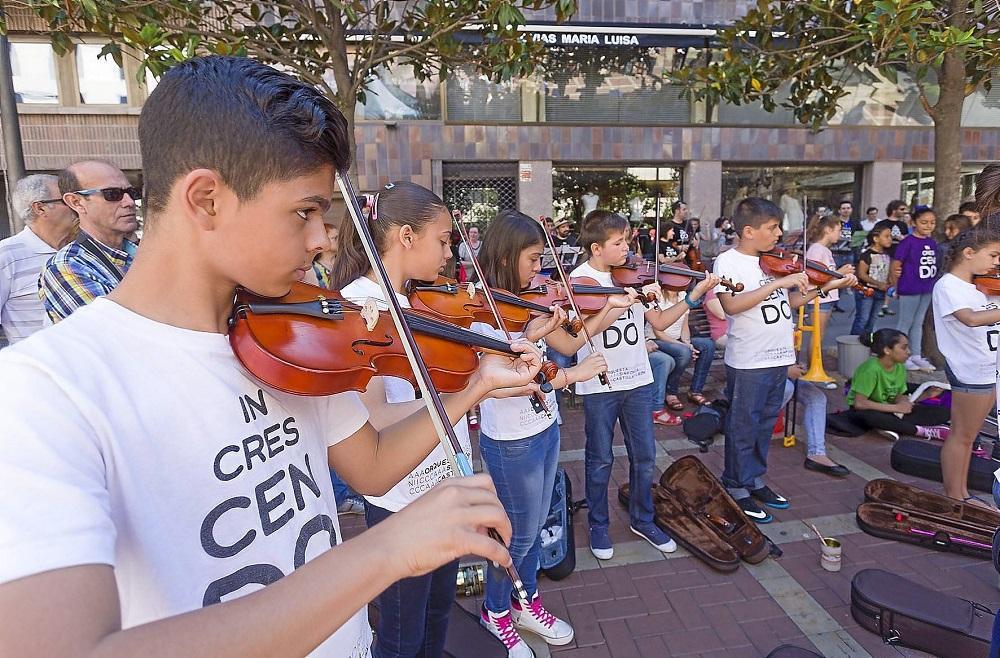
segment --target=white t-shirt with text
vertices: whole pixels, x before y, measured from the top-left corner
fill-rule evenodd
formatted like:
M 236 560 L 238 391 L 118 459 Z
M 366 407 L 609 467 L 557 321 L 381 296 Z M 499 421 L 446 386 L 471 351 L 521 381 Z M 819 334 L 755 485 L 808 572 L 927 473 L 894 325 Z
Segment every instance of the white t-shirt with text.
M 367 422 L 368 413 L 355 392 L 325 397 L 299 396 L 272 390 L 256 382 L 240 366 L 225 335 L 177 328 L 146 318 L 102 297 L 57 325 L 0 352 L 0 409 L 7 449 L 0 451 L 0 583 L 55 569 L 88 564 L 112 565 L 117 583 L 124 629 L 246 595 L 282 577 L 342 541 L 328 468 L 327 448 L 357 431 Z M 355 658 L 368 656 L 371 639 L 366 610 L 360 610 L 311 655 Z
M 584 395 L 614 391 L 628 391 L 653 382 L 653 380 L 644 338 L 644 314 L 647 309 L 637 302 L 628 309 L 609 327 L 599 335 L 592 337 L 596 348 L 606 358 L 611 388 L 601 384 L 598 377 L 575 384 L 576 394 Z M 600 272 L 586 262 L 573 270 L 570 277 L 588 277 L 597 281 L 602 286 L 614 286 L 610 272 Z M 585 342 L 576 355 L 579 363 L 593 351 Z
M 492 398 L 484 399 L 480 404 L 480 432 L 494 440 L 516 440 L 533 436 L 549 428 L 555 421 L 555 415 L 558 408 L 555 390 L 542 396 L 550 414 L 536 412 L 532 406 L 529 396 L 520 396 L 496 399 Z M 478 322 L 472 324 L 472 330 L 498 340 L 507 341 L 506 333 L 490 325 Z M 536 342 L 543 355 L 547 349 L 543 339 Z M 511 332 L 511 339 L 516 340 L 523 336 L 523 332 Z
M 726 365 L 738 369 L 756 369 L 792 365 L 795 361 L 793 334 L 794 327 L 792 311 L 786 289 L 778 289 L 762 302 L 736 315 L 727 315 L 727 343 L 724 360 Z M 736 294 L 745 295 L 773 281 L 775 277 L 764 273 L 759 264 L 759 257 L 746 255 L 734 249 L 719 255 L 715 262 L 713 270 L 716 275 L 744 285 L 744 291 Z M 721 284 L 715 290 L 718 297 L 730 294 Z
M 392 512 L 398 512 L 445 478 L 455 474 L 443 447 L 437 446 L 415 469 L 383 496 L 364 496 L 370 503 Z M 382 309 L 386 308 L 381 287 L 378 283 L 366 277 L 361 277 L 343 287 L 340 292 L 348 300 L 362 305 L 369 299 L 374 299 Z M 395 377 L 382 377 L 388 403 L 410 402 L 417 398 L 411 382 Z M 471 460 L 471 442 L 469 434 L 467 417 L 463 416 L 454 428 L 464 453 Z M 409 300 L 403 295 L 396 293 L 401 306 L 405 308 L 410 308 Z
M 952 373 L 964 384 L 990 384 L 996 381 L 997 346 L 1000 339 L 999 325 L 970 327 L 958 320 L 953 314 L 960 309 L 969 309 L 975 311 L 997 309 L 999 300 L 995 297 L 988 297 L 976 288 L 974 284 L 962 280 L 948 272 L 936 282 L 932 293 L 933 315 L 938 345 Z

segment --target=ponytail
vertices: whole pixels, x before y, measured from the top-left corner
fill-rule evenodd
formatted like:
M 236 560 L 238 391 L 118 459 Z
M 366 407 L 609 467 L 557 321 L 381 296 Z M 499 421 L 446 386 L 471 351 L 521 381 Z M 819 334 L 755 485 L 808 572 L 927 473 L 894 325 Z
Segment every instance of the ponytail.
M 828 227 L 835 226 L 839 228 L 841 223 L 839 216 L 833 215 L 816 218 L 809 222 L 806 231 L 806 236 L 807 240 L 810 245 L 816 243 L 822 236 Z
M 869 347 L 872 354 L 878 358 L 882 357 L 886 351 L 895 347 L 907 335 L 899 330 L 889 328 L 883 328 L 874 332 L 866 333 L 859 336 L 859 340 L 861 344 Z
M 419 185 L 408 182 L 387 183 L 377 194 L 365 196 L 366 220 L 379 255 L 383 255 L 388 248 L 388 240 L 393 228 L 409 225 L 418 233 L 441 212 L 447 212 L 447 207 L 435 193 Z M 371 268 L 362 240 L 348 213 L 340 226 L 339 249 L 331 274 L 331 285 L 336 291 L 369 272 Z

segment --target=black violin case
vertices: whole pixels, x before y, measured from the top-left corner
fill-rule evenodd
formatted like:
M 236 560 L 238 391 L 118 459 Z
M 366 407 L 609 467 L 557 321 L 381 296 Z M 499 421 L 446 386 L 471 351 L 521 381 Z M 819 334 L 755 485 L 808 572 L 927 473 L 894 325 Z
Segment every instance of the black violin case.
M 539 562 L 540 571 L 552 580 L 560 580 L 570 575 L 576 567 L 575 542 L 572 520 L 574 505 L 572 495 L 572 486 L 565 469 L 559 468 L 556 473 L 549 514 L 542 529 L 543 543 L 540 551 Z M 546 530 L 552 531 L 556 528 L 560 528 L 561 536 L 551 543 L 545 544 Z
M 904 439 L 896 442 L 891 449 L 891 465 L 894 470 L 909 475 L 939 482 L 943 480 L 940 462 L 941 444 L 919 439 Z M 994 460 L 973 455 L 971 458 L 968 476 L 968 488 L 990 493 L 995 479 L 993 474 L 1000 466 L 1000 462 Z
M 852 616 L 862 627 L 880 636 L 885 643 L 917 649 L 937 656 L 971 658 L 984 658 L 988 656 L 995 615 L 990 609 L 978 603 L 933 590 L 894 574 L 878 569 L 865 569 L 857 573 L 852 580 L 851 603 Z
M 865 486 L 865 501 L 857 509 L 857 523 L 862 530 L 874 536 L 921 545 L 941 551 L 952 552 L 991 560 L 993 537 L 1000 525 L 1000 513 L 889 479 L 875 479 Z
M 656 524 L 697 558 L 719 571 L 728 572 L 738 569 L 741 560 L 754 564 L 761 562 L 771 554 L 780 555 L 780 551 L 743 512 L 714 475 L 697 457 L 689 455 L 680 458 L 668 467 L 653 487 L 654 517 Z M 629 484 L 619 487 L 618 500 L 627 507 L 629 502 Z

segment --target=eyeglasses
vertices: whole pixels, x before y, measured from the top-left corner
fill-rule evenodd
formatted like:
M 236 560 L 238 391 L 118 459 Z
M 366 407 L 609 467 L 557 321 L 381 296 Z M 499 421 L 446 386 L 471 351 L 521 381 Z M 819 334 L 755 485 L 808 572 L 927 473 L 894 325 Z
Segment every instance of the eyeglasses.
M 64 200 L 61 198 L 56 198 L 54 199 L 50 199 L 38 200 L 37 203 L 46 204 L 52 203 L 65 204 Z
M 82 196 L 90 196 L 98 193 L 102 194 L 104 199 L 109 202 L 120 202 L 127 193 L 132 200 L 140 200 L 142 196 L 142 192 L 140 188 L 134 187 L 108 187 L 106 188 L 94 188 L 75 191 L 73 194 L 78 194 Z

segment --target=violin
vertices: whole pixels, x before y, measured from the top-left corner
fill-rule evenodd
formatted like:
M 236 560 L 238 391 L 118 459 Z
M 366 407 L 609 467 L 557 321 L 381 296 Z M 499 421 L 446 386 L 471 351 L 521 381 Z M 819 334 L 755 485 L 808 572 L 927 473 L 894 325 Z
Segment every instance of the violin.
M 481 291 L 472 284 L 464 285 L 442 276 L 431 282 L 412 281 L 407 284 L 408 296 L 412 308 L 429 312 L 466 328 L 470 327 L 472 322 L 482 322 L 495 327 L 497 323 Z M 547 305 L 524 298 L 499 288 L 490 288 L 502 320 L 508 331 L 523 332 L 526 325 L 534 317 L 552 315 L 551 305 L 564 306 L 565 298 Z M 564 323 L 563 328 L 574 338 L 579 330 L 578 319 Z
M 651 262 L 634 259 L 621 266 L 612 269 L 612 274 L 616 281 L 623 280 L 633 280 L 643 285 L 656 281 L 662 287 L 668 290 L 680 291 L 688 289 L 694 281 L 703 281 L 707 275 L 703 270 L 696 270 L 680 264 L 661 264 L 657 267 Z M 745 289 L 743 283 L 735 283 L 728 279 L 722 278 L 719 283 L 733 293 L 741 292 Z
M 774 249 L 760 255 L 761 268 L 766 272 L 774 276 L 781 277 L 805 272 L 812 284 L 820 287 L 834 280 L 842 279 L 845 275 L 818 262 L 804 258 L 800 260 L 800 256 L 782 249 Z M 874 294 L 874 289 L 859 282 L 852 288 L 864 296 L 869 297 Z
M 988 296 L 1000 296 L 1000 269 L 995 269 L 983 275 L 975 275 L 973 278 L 973 283 L 979 291 Z
M 234 353 L 246 369 L 265 384 L 288 393 L 311 396 L 331 395 L 347 391 L 364 391 L 373 375 L 404 378 L 416 387 L 417 381 L 391 317 L 373 305 L 362 307 L 347 301 L 338 292 L 302 283 L 294 283 L 289 293 L 279 298 L 264 298 L 242 289 L 238 290 L 230 324 L 229 340 Z M 405 310 L 404 314 L 427 366 L 433 384 L 441 392 L 463 391 L 479 365 L 478 352 L 495 352 L 517 357 L 509 343 L 487 337 L 433 317 L 421 311 Z

